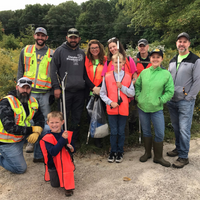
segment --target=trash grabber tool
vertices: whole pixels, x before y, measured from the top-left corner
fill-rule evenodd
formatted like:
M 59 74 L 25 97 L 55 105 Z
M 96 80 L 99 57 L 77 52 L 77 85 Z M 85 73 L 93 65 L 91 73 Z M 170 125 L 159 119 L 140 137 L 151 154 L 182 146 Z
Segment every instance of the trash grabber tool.
M 117 41 L 118 57 L 118 83 L 120 81 L 119 78 L 119 41 Z M 120 105 L 122 101 L 121 97 L 120 96 L 120 88 L 118 88 L 118 105 Z
M 67 124 L 66 111 L 65 96 L 65 85 L 67 78 L 67 72 L 65 72 L 65 75 L 62 81 L 62 90 L 63 104 L 63 112 L 65 125 L 64 126 L 64 127 L 67 132 Z

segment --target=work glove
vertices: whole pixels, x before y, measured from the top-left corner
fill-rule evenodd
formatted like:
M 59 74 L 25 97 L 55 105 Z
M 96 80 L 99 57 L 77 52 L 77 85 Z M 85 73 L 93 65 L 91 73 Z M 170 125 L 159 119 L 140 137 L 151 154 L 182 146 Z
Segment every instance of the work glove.
M 96 87 L 96 85 L 93 89 L 93 93 L 99 95 L 100 93 L 100 91 L 101 87 Z
M 32 132 L 34 133 L 38 133 L 40 136 L 43 130 L 40 126 L 32 126 Z
M 37 141 L 40 134 L 37 132 L 33 132 L 32 135 L 31 133 L 27 139 L 28 142 L 32 144 L 33 144 Z

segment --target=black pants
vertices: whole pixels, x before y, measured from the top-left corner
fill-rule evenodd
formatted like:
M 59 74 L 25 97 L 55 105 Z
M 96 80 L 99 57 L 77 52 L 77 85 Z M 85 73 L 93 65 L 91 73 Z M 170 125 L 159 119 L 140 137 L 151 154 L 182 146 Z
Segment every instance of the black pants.
M 73 131 L 72 142 L 72 143 L 74 146 L 78 138 L 80 130 L 80 125 L 81 117 L 84 106 L 85 96 L 85 91 L 83 90 L 79 90 L 81 91 L 73 92 L 65 91 L 65 99 L 66 111 L 67 123 L 71 115 L 70 122 L 70 127 L 67 128 L 68 130 Z

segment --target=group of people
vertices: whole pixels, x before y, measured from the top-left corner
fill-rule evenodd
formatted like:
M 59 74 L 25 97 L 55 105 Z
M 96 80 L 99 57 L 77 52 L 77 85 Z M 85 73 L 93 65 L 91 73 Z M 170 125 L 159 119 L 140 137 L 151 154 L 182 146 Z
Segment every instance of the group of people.
M 103 45 L 96 38 L 89 41 L 86 53 L 79 48 L 80 36 L 78 30 L 74 28 L 68 30 L 65 42 L 54 51 L 44 44 L 48 39 L 47 30 L 39 26 L 34 33 L 35 44 L 26 46 L 21 52 L 19 60 L 16 89 L 0 100 L 0 166 L 14 173 L 25 173 L 27 166 L 23 154 L 23 145 L 28 140 L 27 151 L 31 153 L 34 145 L 34 155 L 33 162 L 45 162 L 45 180 L 51 182 L 52 187 L 65 187 L 65 196 L 71 196 L 75 187 L 73 171 L 75 170 L 72 153 L 80 146 L 79 137 L 81 116 L 85 103 L 94 95 L 100 98 L 107 112 L 110 129 L 110 140 L 111 148 L 108 162 L 122 163 L 123 159 L 123 150 L 125 138 L 125 129 L 127 118 L 131 112 L 129 106 L 130 102 L 134 102 L 137 108 L 142 129 L 145 152 L 138 160 L 145 162 L 152 157 L 152 146 L 154 154 L 153 161 L 167 167 L 171 167 L 170 163 L 163 158 L 163 145 L 165 126 L 163 111 L 163 105 L 167 103 L 176 140 L 176 149 L 166 153 L 169 157 L 179 156 L 172 166 L 180 169 L 190 162 L 188 158 L 192 119 L 196 96 L 200 88 L 200 58 L 196 55 L 189 51 L 190 41 L 189 35 L 184 32 L 178 35 L 176 42 L 178 53 L 170 62 L 168 70 L 162 67 L 163 53 L 159 48 L 149 52 L 148 42 L 145 38 L 138 41 L 138 53 L 136 58 L 127 57 L 123 46 L 117 38 L 108 39 L 108 53 L 106 57 Z M 65 100 L 65 107 L 61 106 L 66 112 L 66 117 L 59 111 L 51 111 L 50 105 L 53 98 Z M 68 120 L 70 116 L 70 127 L 63 131 L 64 117 Z M 65 78 L 65 98 L 61 99 L 62 93 L 61 83 Z M 94 139 L 95 145 L 101 148 L 102 144 L 101 139 Z M 154 127 L 155 137 L 151 132 L 151 121 Z

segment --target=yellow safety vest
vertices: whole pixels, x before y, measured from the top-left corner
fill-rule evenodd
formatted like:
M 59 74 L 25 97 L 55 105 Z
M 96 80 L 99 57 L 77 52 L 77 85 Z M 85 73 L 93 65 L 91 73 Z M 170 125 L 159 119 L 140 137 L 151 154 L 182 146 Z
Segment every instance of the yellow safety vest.
M 14 113 L 14 117 L 16 125 L 22 126 L 31 127 L 31 126 L 30 122 L 38 108 L 39 107 L 38 104 L 37 100 L 33 97 L 31 96 L 28 102 L 29 114 L 27 117 L 23 106 L 19 100 L 15 97 L 11 95 L 9 95 L 3 98 L 7 98 Z M 8 143 L 12 143 L 19 142 L 24 138 L 24 135 L 15 135 L 11 133 L 7 133 L 3 126 L 3 125 L 0 119 L 0 142 Z
M 53 54 L 54 51 L 53 50 L 49 48 L 38 66 L 37 62 L 35 45 L 28 45 L 25 47 L 24 54 L 24 68 L 25 66 L 24 73 L 24 77 L 26 77 L 32 80 L 33 81 L 32 88 L 32 92 L 37 93 L 46 92 L 51 89 L 52 85 L 51 87 L 50 68 L 50 64 Z

